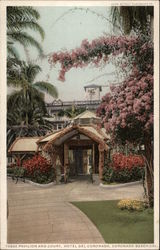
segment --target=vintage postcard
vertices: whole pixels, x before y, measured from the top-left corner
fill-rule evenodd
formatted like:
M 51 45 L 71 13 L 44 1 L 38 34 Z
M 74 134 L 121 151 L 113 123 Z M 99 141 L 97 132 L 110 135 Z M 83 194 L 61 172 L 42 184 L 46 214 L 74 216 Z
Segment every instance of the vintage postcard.
M 0 236 L 1 249 L 159 249 L 159 1 L 111 1 L 6 1 L 0 0 L 0 36 L 1 40 L 0 49 L 1 59 L 0 78 L 0 134 L 1 218 Z

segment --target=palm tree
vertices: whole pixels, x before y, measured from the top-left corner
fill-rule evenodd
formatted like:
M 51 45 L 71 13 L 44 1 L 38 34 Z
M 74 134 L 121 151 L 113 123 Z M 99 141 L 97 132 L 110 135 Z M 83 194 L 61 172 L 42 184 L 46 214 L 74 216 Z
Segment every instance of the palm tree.
M 144 31 L 146 28 L 147 21 L 149 21 L 150 25 L 152 26 L 153 12 L 153 6 L 121 6 L 119 7 L 115 6 L 111 8 L 111 12 L 112 22 L 115 24 L 119 23 L 121 24 L 125 34 L 129 34 L 133 28 L 135 28 L 138 24 L 140 27 L 140 29 Z M 152 30 L 153 27 L 151 27 Z
M 7 148 L 10 148 L 9 147 L 17 137 L 26 136 L 41 136 L 46 134 L 47 132 L 52 130 L 52 124 L 48 121 L 47 121 L 42 117 L 45 117 L 47 113 L 46 107 L 42 97 L 37 93 L 34 94 L 34 98 L 30 104 L 29 105 L 29 100 L 25 98 L 23 94 L 23 90 L 19 91 L 17 91 L 12 94 L 8 97 L 7 106 L 8 110 L 7 115 Z M 26 116 L 27 118 L 27 123 L 26 120 Z
M 15 90 L 12 94 L 8 96 L 7 105 L 7 147 L 9 147 L 14 140 L 18 137 L 23 136 L 38 136 L 45 135 L 47 132 L 52 130 L 52 124 L 48 121 L 46 121 L 43 117 L 47 116 L 47 112 L 44 100 L 44 92 L 50 93 L 49 94 L 54 97 L 57 97 L 58 95 L 56 88 L 50 83 L 42 81 L 38 82 L 34 81 L 36 76 L 42 69 L 37 65 L 27 64 L 26 62 L 20 61 L 16 59 L 9 60 L 7 65 L 9 69 L 7 70 L 8 76 L 7 75 L 9 85 L 15 86 L 20 88 L 19 90 Z
M 44 39 L 44 31 L 41 26 L 37 22 L 40 17 L 39 13 L 38 12 L 35 8 L 31 7 L 8 6 L 7 9 L 7 44 L 8 56 L 11 57 L 18 57 L 18 53 L 15 47 L 15 43 L 19 43 L 20 44 L 25 48 L 29 46 L 34 46 L 38 50 L 41 55 L 43 52 L 42 48 L 40 44 L 33 36 L 29 35 L 28 30 L 28 29 L 33 30 L 39 33 L 42 39 Z
M 19 44 L 23 46 L 25 51 L 28 46 L 34 46 L 42 56 L 43 52 L 42 48 L 39 42 L 32 36 L 28 33 L 28 29 L 39 33 L 41 38 L 44 39 L 44 32 L 41 26 L 37 22 L 40 17 L 39 13 L 35 8 L 31 7 L 27 7 L 9 6 L 7 9 L 7 49 L 8 53 L 7 64 L 7 84 L 10 86 L 17 87 L 21 88 L 19 90 L 15 90 L 8 98 L 7 103 L 7 136 L 8 146 L 12 143 L 17 136 L 28 136 L 43 135 L 52 128 L 51 124 L 43 119 L 43 118 L 47 113 L 44 101 L 44 94 L 41 92 L 48 92 L 52 97 L 57 97 L 58 95 L 56 88 L 51 84 L 43 81 L 35 82 L 35 79 L 37 75 L 41 70 L 40 66 L 25 62 L 20 60 L 15 45 Z
M 35 79 L 38 73 L 42 71 L 39 65 L 36 65 L 22 61 L 18 61 L 17 59 L 13 59 L 8 61 L 7 68 L 7 81 L 8 85 L 11 85 L 15 87 L 19 87 L 21 89 L 19 90 L 14 92 L 8 99 L 8 110 L 11 106 L 13 110 L 14 106 L 16 106 L 19 101 L 19 99 L 23 100 L 22 104 L 25 109 L 25 114 L 26 114 L 24 123 L 27 125 L 29 124 L 29 110 L 31 111 L 34 107 L 35 100 L 41 107 L 45 108 L 44 100 L 44 96 L 43 92 L 45 92 L 51 95 L 52 97 L 57 98 L 58 94 L 56 87 L 54 86 L 50 83 L 43 81 L 41 81 L 35 82 Z

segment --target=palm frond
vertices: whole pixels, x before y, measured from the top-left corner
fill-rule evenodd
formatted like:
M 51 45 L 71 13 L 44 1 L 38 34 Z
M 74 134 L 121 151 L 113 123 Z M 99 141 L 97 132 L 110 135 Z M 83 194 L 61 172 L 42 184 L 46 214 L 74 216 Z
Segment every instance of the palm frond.
M 15 20 L 17 21 L 12 22 L 12 28 L 10 28 L 10 31 L 15 32 L 16 32 L 22 29 L 26 29 L 30 28 L 31 30 L 38 31 L 42 39 L 44 39 L 45 33 L 43 29 L 38 23 L 33 20 L 21 20 L 23 21 L 19 20 L 21 21 Z
M 18 101 L 19 103 L 20 95 L 20 91 L 15 90 L 13 93 L 7 96 L 7 109 L 8 111 L 12 111 L 15 105 L 17 105 Z
M 14 67 L 12 66 L 17 67 L 17 66 L 21 67 L 24 62 L 25 61 L 23 61 L 18 58 L 7 58 L 7 67 Z
M 30 63 L 27 64 L 29 65 L 25 65 L 24 69 L 21 71 L 23 71 L 25 75 L 27 80 L 28 80 L 29 83 L 33 83 L 34 79 L 35 79 L 36 75 L 42 71 L 40 66 L 39 65 L 35 65 Z
M 33 17 L 37 19 L 37 21 L 40 17 L 40 14 L 39 13 L 34 7 L 29 6 L 25 7 L 20 7 L 23 12 L 25 9 L 25 13 L 29 16 L 33 18 Z
M 58 96 L 58 92 L 55 86 L 54 86 L 50 83 L 42 81 L 38 82 L 37 81 L 34 85 L 35 88 L 40 89 L 40 90 L 45 92 L 52 96 L 53 97 L 57 98 Z
M 7 48 L 8 56 L 11 57 L 15 57 L 13 58 L 19 59 L 19 55 L 17 50 L 16 49 L 13 45 L 7 43 Z
M 37 90 L 30 86 L 29 87 L 24 93 L 23 89 L 19 91 L 15 91 L 10 95 L 8 96 L 7 101 L 7 117 L 8 125 L 17 125 L 32 124 L 32 122 L 36 121 L 37 123 L 41 123 L 41 121 L 42 117 L 46 115 L 47 111 L 45 105 L 44 100 Z M 26 124 L 26 114 L 28 118 Z
M 40 108 L 44 113 L 48 112 L 46 110 L 46 108 L 44 100 L 44 94 L 37 89 L 33 87 L 35 86 L 33 85 L 29 85 L 28 92 L 28 93 L 30 97 L 30 107 L 32 104 L 32 108 L 33 106 L 35 110 L 36 107 Z
M 7 9 L 7 36 L 8 56 L 11 57 L 16 57 L 16 53 L 13 46 L 13 49 L 12 47 L 16 42 L 20 43 L 24 48 L 29 46 L 33 46 L 34 47 L 39 51 L 40 55 L 43 55 L 43 51 L 40 43 L 33 36 L 29 35 L 28 29 L 32 30 L 39 33 L 42 39 L 44 39 L 44 35 L 45 35 L 43 28 L 39 25 L 37 21 L 40 17 L 40 15 L 38 11 L 34 8 L 29 6 L 22 6 L 24 7 L 18 6 L 8 6 Z
M 8 75 L 7 80 L 7 85 L 10 86 L 17 87 L 17 88 L 21 87 L 19 88 L 23 88 L 27 86 L 28 86 L 28 82 L 24 79 L 20 79 L 15 77 L 9 77 Z
M 40 17 L 40 14 L 39 13 L 35 8 L 31 7 L 27 7 L 23 6 L 24 7 L 18 6 L 8 6 L 7 9 L 7 28 L 13 27 L 12 26 L 13 22 L 16 20 L 31 19 L 35 18 L 37 21 Z
M 7 77 L 10 78 L 22 79 L 21 75 L 21 71 L 22 61 L 21 61 L 17 58 L 8 56 L 7 59 Z
M 13 32 L 9 32 L 8 30 L 7 35 L 8 37 L 15 42 L 17 42 L 19 43 L 23 46 L 33 46 L 38 50 L 40 54 L 43 54 L 43 50 L 41 46 L 33 37 L 29 35 L 25 32 L 19 32 L 21 31 Z
M 16 112 L 8 112 L 7 115 L 7 124 L 13 126 L 13 125 L 17 125 L 22 123 L 21 110 L 19 109 L 17 109 Z

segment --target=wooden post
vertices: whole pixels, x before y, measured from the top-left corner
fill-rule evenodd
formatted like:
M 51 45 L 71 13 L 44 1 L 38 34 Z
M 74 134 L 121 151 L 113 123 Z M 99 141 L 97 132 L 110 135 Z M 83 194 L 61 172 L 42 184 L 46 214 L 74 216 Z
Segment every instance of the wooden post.
M 66 184 L 67 180 L 67 177 L 68 169 L 67 169 L 69 166 L 68 167 L 69 163 L 69 156 L 68 158 L 69 154 L 68 156 L 69 151 L 68 153 L 69 150 L 67 149 L 69 149 L 67 144 L 64 144 L 64 180 Z
M 103 177 L 103 173 L 104 161 L 104 146 L 100 144 L 99 143 L 99 148 L 98 146 L 99 152 L 99 177 L 101 181 Z
M 93 174 L 95 174 L 95 144 L 93 142 L 92 153 L 92 162 Z

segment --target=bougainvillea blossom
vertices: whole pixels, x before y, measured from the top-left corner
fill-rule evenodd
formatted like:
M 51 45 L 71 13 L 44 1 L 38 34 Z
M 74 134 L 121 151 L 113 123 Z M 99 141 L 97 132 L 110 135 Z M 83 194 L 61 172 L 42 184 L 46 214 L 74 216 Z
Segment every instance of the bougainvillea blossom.
M 102 60 L 105 64 L 109 59 L 108 55 L 113 54 L 111 55 L 116 56 L 122 53 L 128 54 L 132 54 L 135 52 L 136 46 L 136 45 L 139 41 L 140 40 L 136 37 L 117 36 L 113 36 L 109 37 L 101 37 L 97 39 L 96 39 L 89 43 L 87 39 L 83 40 L 80 47 L 72 50 L 68 52 L 69 51 L 64 51 L 56 52 L 51 55 L 48 62 L 54 65 L 59 62 L 61 66 L 61 69 L 59 75 L 59 80 L 64 81 L 65 81 L 65 75 L 71 68 L 84 67 L 91 63 L 95 65 L 97 67 Z
M 129 127 L 133 127 L 133 121 L 132 117 L 138 121 L 141 126 L 145 131 L 149 133 L 153 126 L 153 77 L 149 75 L 143 76 L 138 75 L 140 80 L 133 81 L 130 76 L 130 79 L 125 80 L 121 85 L 117 87 L 111 88 L 111 93 L 107 94 L 102 98 L 102 102 L 100 106 L 97 111 L 97 114 L 102 117 L 102 121 L 108 133 L 109 132 L 116 132 L 118 126 L 122 128 Z M 146 88 L 142 87 L 146 84 Z

